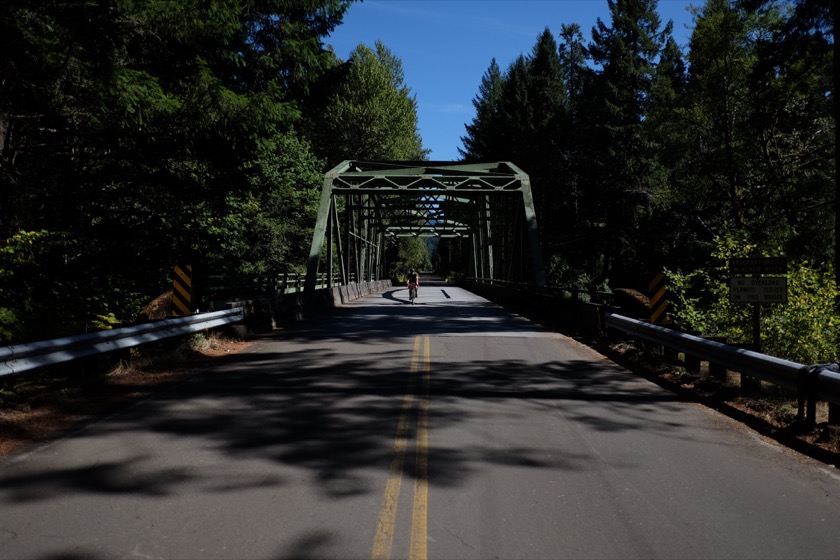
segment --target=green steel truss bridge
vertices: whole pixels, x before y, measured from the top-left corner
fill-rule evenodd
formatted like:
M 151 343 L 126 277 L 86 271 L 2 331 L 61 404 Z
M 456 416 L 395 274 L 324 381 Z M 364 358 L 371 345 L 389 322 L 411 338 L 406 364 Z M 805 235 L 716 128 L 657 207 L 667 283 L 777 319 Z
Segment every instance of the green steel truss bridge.
M 468 163 L 433 161 L 362 161 L 346 160 L 325 174 L 320 206 L 308 261 L 305 292 L 313 291 L 319 271 L 328 273 L 327 277 L 346 284 L 351 276 L 361 282 L 388 278 L 385 247 L 387 238 L 412 237 L 433 237 L 457 246 L 459 254 L 468 259 L 469 275 L 481 278 L 526 282 L 544 286 L 544 273 L 535 213 L 528 175 L 510 162 Z

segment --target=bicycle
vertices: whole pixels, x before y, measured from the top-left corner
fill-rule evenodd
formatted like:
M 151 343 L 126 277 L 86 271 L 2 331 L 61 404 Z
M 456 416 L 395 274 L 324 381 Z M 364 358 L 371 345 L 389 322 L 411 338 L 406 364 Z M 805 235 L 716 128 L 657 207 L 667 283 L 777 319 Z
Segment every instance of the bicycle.
M 411 304 L 414 304 L 414 301 L 417 297 L 417 284 L 413 283 L 409 284 L 409 299 Z

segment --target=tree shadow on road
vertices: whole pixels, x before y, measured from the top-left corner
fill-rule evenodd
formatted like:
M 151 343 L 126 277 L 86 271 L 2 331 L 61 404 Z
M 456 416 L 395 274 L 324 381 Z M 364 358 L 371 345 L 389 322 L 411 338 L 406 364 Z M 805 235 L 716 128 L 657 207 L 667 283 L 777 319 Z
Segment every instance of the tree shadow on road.
M 480 298 L 454 299 L 445 294 L 433 299 L 429 291 L 424 305 L 404 306 L 393 291 L 300 323 L 254 345 L 251 350 L 229 357 L 127 409 L 96 422 L 73 436 L 98 453 L 69 464 L 34 459 L 0 470 L 0 505 L 47 503 L 56 496 L 127 496 L 168 500 L 199 494 L 224 495 L 255 490 L 268 493 L 301 484 L 301 475 L 327 501 L 364 497 L 379 500 L 395 448 L 395 434 L 401 415 L 409 414 L 404 477 L 414 477 L 417 418 L 422 385 L 413 342 L 419 337 L 430 337 L 434 344 L 457 345 L 486 336 L 489 344 L 516 346 L 524 335 L 563 344 L 562 337 Z M 430 428 L 429 485 L 456 489 L 490 468 L 508 469 L 512 476 L 525 470 L 584 474 L 597 457 L 587 445 L 542 441 L 513 441 L 506 445 L 477 438 L 461 446 L 434 439 L 437 432 L 481 427 L 488 407 L 504 422 L 525 422 L 527 413 L 547 411 L 562 426 L 579 426 L 605 434 L 628 434 L 638 431 L 654 432 L 663 437 L 678 437 L 682 425 L 675 396 L 602 359 L 554 359 L 536 362 L 513 354 L 502 360 L 480 360 L 467 356 L 434 362 L 429 375 Z M 279 557 L 310 557 L 338 535 L 327 529 L 297 534 Z M 615 460 L 614 468 L 637 468 L 630 456 Z

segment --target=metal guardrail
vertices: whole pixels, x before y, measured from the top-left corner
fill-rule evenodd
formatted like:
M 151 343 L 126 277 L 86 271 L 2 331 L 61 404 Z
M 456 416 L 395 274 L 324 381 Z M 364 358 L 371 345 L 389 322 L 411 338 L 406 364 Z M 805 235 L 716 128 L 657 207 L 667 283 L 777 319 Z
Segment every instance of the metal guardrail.
M 840 367 L 837 363 L 805 365 L 714 341 L 606 311 L 604 317 L 605 326 L 666 347 L 746 375 L 797 391 L 800 404 L 799 419 L 813 423 L 815 419 L 816 400 L 823 400 L 835 404 L 840 404 Z
M 840 363 L 833 363 L 806 365 L 711 340 L 610 312 L 602 307 L 603 311 L 603 326 L 629 334 L 637 338 L 683 353 L 695 359 L 708 362 L 749 377 L 769 382 L 797 392 L 799 403 L 798 419 L 813 424 L 815 420 L 817 401 L 827 401 L 833 406 L 840 405 Z M 591 301 L 610 299 L 611 294 L 563 288 L 540 288 L 522 283 L 494 279 L 472 278 L 475 282 L 496 285 L 515 290 L 525 295 L 536 294 L 563 299 L 563 292 L 571 293 L 576 300 L 585 293 Z
M 538 295 L 555 298 L 566 298 L 567 294 L 573 299 L 580 301 L 586 301 L 598 303 L 604 303 L 611 302 L 614 297 L 614 293 L 591 289 L 587 289 L 575 287 L 553 286 L 537 286 L 519 281 L 511 281 L 499 279 L 481 278 L 473 277 L 466 280 L 483 284 L 499 286 Z
M 238 322 L 244 320 L 244 310 L 240 307 L 232 309 L 207 313 L 201 313 L 185 317 L 168 319 L 127 327 L 62 338 L 4 347 L 0 347 L 0 376 L 15 374 L 45 366 L 118 350 Z
M 245 277 L 233 277 L 221 275 L 209 275 L 206 280 L 208 284 L 202 288 L 201 298 L 203 307 L 212 309 L 224 307 L 231 299 L 243 299 L 268 296 L 277 296 L 304 292 L 305 274 L 293 273 L 281 273 L 270 275 L 260 275 Z M 342 284 L 341 275 L 333 274 L 331 280 L 326 273 L 318 273 L 315 289 L 322 289 L 331 285 L 337 286 Z M 351 273 L 348 277 L 348 283 L 355 283 L 355 274 Z
M 730 370 L 768 381 L 787 388 L 799 389 L 801 376 L 807 374 L 808 366 L 715 341 L 709 340 L 690 334 L 609 312 L 604 313 L 606 326 L 632 335 L 656 344 L 660 344 L 676 351 L 685 353 L 700 359 L 725 366 Z

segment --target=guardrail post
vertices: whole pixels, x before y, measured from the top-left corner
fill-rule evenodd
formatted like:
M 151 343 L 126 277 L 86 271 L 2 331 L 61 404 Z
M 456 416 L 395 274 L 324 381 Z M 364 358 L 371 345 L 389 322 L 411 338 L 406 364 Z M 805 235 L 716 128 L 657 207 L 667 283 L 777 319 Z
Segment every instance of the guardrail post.
M 709 376 L 719 382 L 725 382 L 727 378 L 727 366 L 720 364 L 709 360 Z M 702 337 L 715 342 L 725 343 L 727 342 L 726 337 L 714 336 Z
M 830 402 L 828 406 L 828 424 L 836 426 L 840 425 L 840 406 Z
M 740 395 L 754 397 L 761 395 L 761 383 L 760 379 L 746 375 L 741 373 Z
M 747 375 L 742 372 L 740 374 L 740 395 L 747 397 L 758 397 L 761 393 L 761 379 Z M 757 351 L 755 344 L 736 344 L 735 346 L 744 350 Z
M 702 359 L 689 353 L 685 353 L 684 366 L 689 373 L 698 374 L 701 370 L 701 365 Z M 727 368 L 719 364 L 709 361 L 708 366 L 709 376 L 719 381 L 725 381 Z M 726 343 L 725 337 L 711 336 L 702 336 L 694 334 L 702 339 L 717 342 Z
M 691 355 L 686 353 L 684 360 L 684 366 L 687 371 L 692 374 L 699 374 L 701 367 L 701 362 L 700 358 Z
M 836 362 L 830 362 L 812 366 L 814 373 L 810 380 L 811 385 L 817 393 L 817 397 L 823 398 L 827 396 L 826 391 L 830 394 L 833 394 L 835 398 L 826 398 L 828 406 L 828 413 L 827 424 L 833 431 L 837 432 L 836 428 L 840 425 L 840 405 L 836 396 L 837 393 L 840 388 L 840 363 Z
M 607 320 L 607 313 L 613 313 L 618 311 L 618 308 L 606 306 L 604 306 L 599 309 L 599 321 L 605 337 L 608 341 L 613 341 L 618 339 L 617 333 L 622 332 L 618 329 L 615 329 L 609 326 Z
M 805 368 L 800 372 L 798 387 L 798 401 L 797 422 L 801 423 L 805 431 L 813 429 L 816 423 L 816 401 L 814 388 L 815 386 L 815 379 L 823 365 L 813 365 Z

